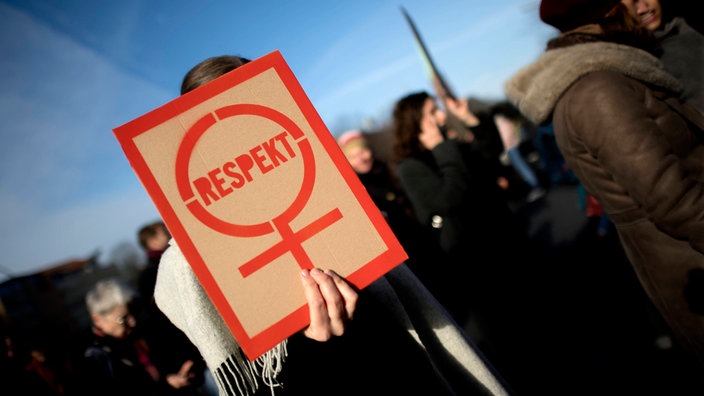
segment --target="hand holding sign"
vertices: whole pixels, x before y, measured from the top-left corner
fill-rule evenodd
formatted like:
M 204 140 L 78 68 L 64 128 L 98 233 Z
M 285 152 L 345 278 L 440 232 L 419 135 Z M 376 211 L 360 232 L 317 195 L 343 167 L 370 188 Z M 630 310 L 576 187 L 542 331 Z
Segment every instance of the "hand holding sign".
M 301 276 L 310 314 L 310 324 L 304 331 L 306 337 L 319 341 L 327 341 L 333 336 L 341 336 L 344 332 L 348 321 L 352 319 L 358 298 L 357 292 L 343 279 L 332 270 L 324 272 L 318 268 L 311 270 L 303 270 Z
M 407 258 L 405 253 L 281 56 L 277 51 L 203 83 L 163 106 L 116 129 L 115 133 L 132 165 L 204 289 L 248 357 L 253 360 L 294 333 L 304 329 L 308 337 L 322 340 L 342 333 L 354 310 L 357 290 L 365 287 Z M 322 265 L 334 271 L 322 274 L 315 271 L 304 283 L 303 293 L 296 275 Z

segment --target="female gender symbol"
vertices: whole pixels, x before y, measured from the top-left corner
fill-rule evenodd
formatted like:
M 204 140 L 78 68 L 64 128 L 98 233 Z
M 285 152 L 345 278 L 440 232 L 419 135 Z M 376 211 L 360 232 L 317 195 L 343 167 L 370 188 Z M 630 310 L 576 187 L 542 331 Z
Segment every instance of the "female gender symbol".
M 334 209 L 301 230 L 294 232 L 290 227 L 290 222 L 298 216 L 307 203 L 312 193 L 316 177 L 315 160 L 310 143 L 301 130 L 290 118 L 272 108 L 253 104 L 236 104 L 222 107 L 202 117 L 188 130 L 178 150 L 175 167 L 177 188 L 182 199 L 191 213 L 202 223 L 212 229 L 224 234 L 239 237 L 255 237 L 272 233 L 276 227 L 283 240 L 238 268 L 244 277 L 249 275 L 289 250 L 302 268 L 314 268 L 312 262 L 300 244 L 343 217 L 338 209 Z M 197 142 L 214 124 L 227 118 L 242 115 L 252 115 L 265 118 L 277 124 L 290 134 L 297 143 L 302 156 L 304 173 L 302 183 L 297 195 L 289 207 L 269 221 L 253 224 L 236 224 L 219 218 L 208 211 L 195 196 L 189 178 L 188 172 L 190 160 Z

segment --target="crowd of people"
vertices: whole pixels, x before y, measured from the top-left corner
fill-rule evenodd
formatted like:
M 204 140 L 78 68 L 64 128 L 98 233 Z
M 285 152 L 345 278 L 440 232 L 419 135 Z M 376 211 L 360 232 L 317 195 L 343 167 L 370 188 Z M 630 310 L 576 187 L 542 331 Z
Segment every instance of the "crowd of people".
M 66 395 L 70 396 L 143 394 L 148 395 L 217 396 L 217 389 L 199 351 L 188 339 L 156 306 L 153 299 L 153 293 L 158 265 L 171 237 L 163 221 L 159 220 L 144 225 L 137 231 L 137 241 L 144 250 L 146 262 L 135 282 L 122 277 L 111 277 L 100 280 L 85 294 L 85 308 L 90 320 L 90 327 L 66 342 L 60 355 L 33 336 L 29 345 L 18 346 L 13 342 L 22 335 L 6 335 L 2 363 L 12 392 L 45 396 Z
M 555 183 L 578 183 L 592 216 L 600 217 L 599 230 L 613 229 L 639 284 L 677 344 L 704 374 L 704 119 L 704 35 L 659 0 L 541 0 L 540 19 L 558 31 L 535 62 L 520 69 L 504 86 L 507 100 L 484 110 L 473 109 L 468 101 L 416 90 L 399 98 L 392 109 L 389 161 L 380 159 L 365 133 L 357 128 L 338 135 L 338 146 L 408 254 L 408 260 L 360 291 L 323 263 L 300 273 L 300 282 L 309 306 L 310 324 L 252 362 L 247 358 L 204 291 L 163 221 L 146 224 L 136 234 L 148 260 L 136 285 L 117 279 L 100 280 L 85 298 L 92 325 L 70 367 L 53 363 L 41 346 L 32 349 L 32 359 L 25 365 L 15 364 L 10 338 L 3 345 L 2 371 L 37 395 L 127 394 L 203 396 L 220 395 L 299 395 L 359 394 L 520 395 L 520 367 L 511 364 L 522 347 L 511 333 L 518 322 L 530 321 L 528 302 L 513 293 L 530 277 L 531 264 L 541 259 L 516 214 L 514 193 L 518 183 L 522 202 L 529 205 L 543 198 Z M 249 62 L 245 57 L 225 55 L 204 59 L 186 73 L 180 86 L 183 95 Z M 527 140 L 540 156 L 536 165 L 526 161 L 520 147 Z M 461 133 L 448 127 L 448 118 L 461 127 Z

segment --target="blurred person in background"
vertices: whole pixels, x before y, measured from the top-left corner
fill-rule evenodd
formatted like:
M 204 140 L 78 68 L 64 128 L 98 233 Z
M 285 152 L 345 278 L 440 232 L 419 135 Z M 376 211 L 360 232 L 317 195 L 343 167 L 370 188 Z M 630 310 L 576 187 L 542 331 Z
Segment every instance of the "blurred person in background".
M 658 55 L 668 71 L 683 83 L 683 91 L 681 96 L 684 101 L 688 102 L 704 113 L 704 35 L 690 26 L 682 15 L 675 15 L 676 8 L 672 1 L 662 0 L 621 0 L 631 15 L 639 20 L 646 29 L 651 30 L 661 46 Z
M 199 396 L 198 388 L 203 380 L 199 375 L 203 369 L 195 369 L 202 363 L 188 357 L 186 351 L 180 350 L 179 345 L 159 346 L 158 338 L 149 338 L 142 332 L 135 314 L 135 304 L 139 303 L 137 291 L 127 282 L 115 278 L 98 281 L 86 295 L 85 300 L 92 323 L 90 334 L 84 350 L 83 359 L 78 362 L 76 384 L 79 395 L 168 395 Z
M 137 281 L 137 285 L 143 311 L 140 317 L 144 328 L 157 335 L 162 342 L 168 345 L 178 346 L 186 350 L 190 350 L 192 355 L 202 361 L 196 348 L 181 330 L 175 327 L 156 305 L 153 298 L 154 290 L 160 261 L 163 254 L 168 247 L 171 235 L 163 220 L 157 220 L 141 226 L 137 233 L 138 242 L 145 253 L 147 262 L 145 266 L 141 271 Z M 200 364 L 204 378 L 201 390 L 206 395 L 217 395 L 217 390 L 213 379 L 206 365 Z
M 370 196 L 388 223 L 390 227 L 409 256 L 407 264 L 412 270 L 443 304 L 447 304 L 447 286 L 442 280 L 442 273 L 447 270 L 447 260 L 436 241 L 435 235 L 418 221 L 410 203 L 394 174 L 386 162 L 377 158 L 364 133 L 359 130 L 350 130 L 341 134 L 337 139 L 338 144 Z
M 163 253 L 166 249 L 171 236 L 164 222 L 159 220 L 144 225 L 138 230 L 137 235 L 138 243 L 143 250 L 146 256 L 146 262 L 145 267 L 141 270 L 138 281 L 138 289 L 141 297 L 148 303 L 153 297 L 154 285 L 155 285 L 159 262 Z
M 29 360 L 24 366 L 26 382 L 24 390 L 28 394 L 40 396 L 44 395 L 49 396 L 55 396 L 69 394 L 71 389 L 70 376 L 74 374 L 68 359 L 56 350 L 48 347 L 45 342 L 36 339 L 31 341 L 28 347 Z
M 474 143 L 455 138 L 447 138 L 445 133 L 447 114 L 439 108 L 435 97 L 424 91 L 417 91 L 400 98 L 394 105 L 392 121 L 394 169 L 420 223 L 434 235 L 434 240 L 426 243 L 440 245 L 447 263 L 442 274 L 447 296 L 443 300 L 451 313 L 461 322 L 467 321 L 472 335 L 503 374 L 508 377 L 507 367 L 511 365 L 513 342 L 521 337 L 510 330 L 526 311 L 520 307 L 524 301 L 517 301 L 515 295 L 519 294 L 530 264 L 536 260 L 526 232 L 516 215 L 509 206 L 504 193 L 496 182 L 496 174 L 492 169 L 493 158 L 472 147 Z M 446 103 L 457 119 L 469 125 L 475 121 L 465 101 L 448 99 Z
M 541 182 L 536 171 L 526 159 L 521 150 L 521 146 L 526 138 L 526 133 L 525 122 L 522 116 L 510 103 L 502 102 L 494 106 L 494 122 L 503 142 L 504 154 L 509 163 L 529 189 L 525 197 L 525 201 L 531 203 L 544 197 L 546 193 L 541 184 Z

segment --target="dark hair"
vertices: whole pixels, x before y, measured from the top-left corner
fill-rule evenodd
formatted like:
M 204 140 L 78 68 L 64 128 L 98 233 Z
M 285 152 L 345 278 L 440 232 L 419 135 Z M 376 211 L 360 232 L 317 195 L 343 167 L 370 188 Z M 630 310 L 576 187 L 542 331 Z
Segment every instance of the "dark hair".
M 201 86 L 249 62 L 249 59 L 237 56 L 229 55 L 223 55 L 209 58 L 199 63 L 190 70 L 184 77 L 181 86 L 181 95 Z
M 607 15 L 598 22 L 604 33 L 591 33 L 581 32 L 578 30 L 564 33 L 559 36 L 548 41 L 547 46 L 548 50 L 589 42 L 604 41 L 627 45 L 644 50 L 652 54 L 657 55 L 661 47 L 651 31 L 641 24 L 639 20 L 632 16 L 624 4 L 618 3 Z
M 392 148 L 393 156 L 393 162 L 397 163 L 405 158 L 418 156 L 425 150 L 418 137 L 422 131 L 420 125 L 422 118 L 423 106 L 426 100 L 433 97 L 424 91 L 412 93 L 398 100 L 393 109 L 393 123 L 392 127 L 393 137 L 393 144 Z
M 539 16 L 542 21 L 556 28 L 562 32 L 567 32 L 582 26 L 596 23 L 614 7 L 621 0 L 541 0 L 539 8 Z
M 502 115 L 512 120 L 521 121 L 526 121 L 526 118 L 514 104 L 506 100 L 500 101 L 492 105 L 490 109 L 490 113 L 492 117 L 496 115 Z
M 155 236 L 156 236 L 159 230 L 163 230 L 166 234 L 166 235 L 171 236 L 164 222 L 162 221 L 155 221 L 157 222 L 150 223 L 143 226 L 139 229 L 137 235 L 139 244 L 143 249 L 148 250 L 148 241 Z

